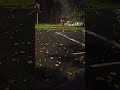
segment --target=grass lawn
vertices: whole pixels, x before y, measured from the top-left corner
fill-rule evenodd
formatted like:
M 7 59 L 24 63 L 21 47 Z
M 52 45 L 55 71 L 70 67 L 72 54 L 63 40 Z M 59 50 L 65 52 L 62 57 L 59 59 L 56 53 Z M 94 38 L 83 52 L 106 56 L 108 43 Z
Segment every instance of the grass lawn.
M 35 25 L 35 29 L 40 30 L 81 30 L 81 27 L 79 26 L 62 26 L 58 24 L 38 24 L 40 25 Z

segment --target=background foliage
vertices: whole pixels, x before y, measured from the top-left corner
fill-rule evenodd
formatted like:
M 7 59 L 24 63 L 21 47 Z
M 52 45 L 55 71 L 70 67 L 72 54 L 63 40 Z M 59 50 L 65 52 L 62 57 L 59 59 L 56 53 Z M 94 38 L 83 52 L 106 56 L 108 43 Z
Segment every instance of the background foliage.
M 120 0 L 85 0 L 86 5 L 91 7 L 98 8 L 113 8 L 111 9 L 116 8 L 120 8 Z
M 29 8 L 32 7 L 33 7 L 34 1 L 35 0 L 0 0 L 0 6 L 3 7 L 7 6 L 8 7 L 15 7 L 24 8 L 28 8 L 29 6 Z
M 81 16 L 85 15 L 84 14 L 84 11 L 85 5 L 83 0 L 66 0 L 66 5 L 68 8 L 70 14 L 69 17 L 71 20 L 72 21 L 80 21 Z

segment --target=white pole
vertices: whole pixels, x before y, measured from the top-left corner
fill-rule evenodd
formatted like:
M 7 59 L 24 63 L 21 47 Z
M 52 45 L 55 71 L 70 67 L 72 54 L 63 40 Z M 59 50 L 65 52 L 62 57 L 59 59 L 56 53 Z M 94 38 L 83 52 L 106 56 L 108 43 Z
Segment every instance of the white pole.
M 39 14 L 37 12 L 37 26 L 39 22 Z

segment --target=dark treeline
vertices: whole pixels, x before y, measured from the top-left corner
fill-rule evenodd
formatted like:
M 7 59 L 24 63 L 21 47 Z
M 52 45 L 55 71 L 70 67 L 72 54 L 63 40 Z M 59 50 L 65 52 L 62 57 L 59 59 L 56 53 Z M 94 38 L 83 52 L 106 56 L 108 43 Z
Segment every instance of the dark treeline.
M 47 23 L 45 22 L 50 23 L 54 23 L 59 22 L 56 20 L 59 20 L 62 9 L 62 7 L 61 3 L 57 0 L 41 0 L 40 3 L 41 8 L 40 6 L 41 10 L 41 11 L 39 15 L 40 22 Z

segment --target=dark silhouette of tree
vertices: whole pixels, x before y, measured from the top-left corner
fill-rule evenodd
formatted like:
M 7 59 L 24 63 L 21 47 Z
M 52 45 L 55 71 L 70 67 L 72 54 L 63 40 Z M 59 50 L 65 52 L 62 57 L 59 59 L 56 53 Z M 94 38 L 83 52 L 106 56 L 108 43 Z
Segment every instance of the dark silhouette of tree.
M 45 19 L 42 21 L 46 20 L 44 21 L 51 23 L 55 22 L 57 18 L 59 18 L 61 11 L 62 6 L 60 2 L 58 0 L 54 1 L 56 0 L 41 0 L 41 9 L 42 11 L 41 16 L 42 14 L 41 19 L 44 17 Z
M 53 7 L 52 10 L 54 12 L 50 12 L 53 14 L 51 16 L 54 18 L 51 18 L 53 22 L 55 22 L 56 23 L 59 18 L 60 18 L 60 16 L 62 9 L 61 10 L 62 6 L 61 3 L 57 0 L 55 1 L 57 2 L 55 2 Z
M 119 6 L 120 0 L 85 0 L 85 1 L 87 5 L 88 6 L 93 7 L 96 8 L 94 7 L 99 8 L 119 8 L 120 4 Z

